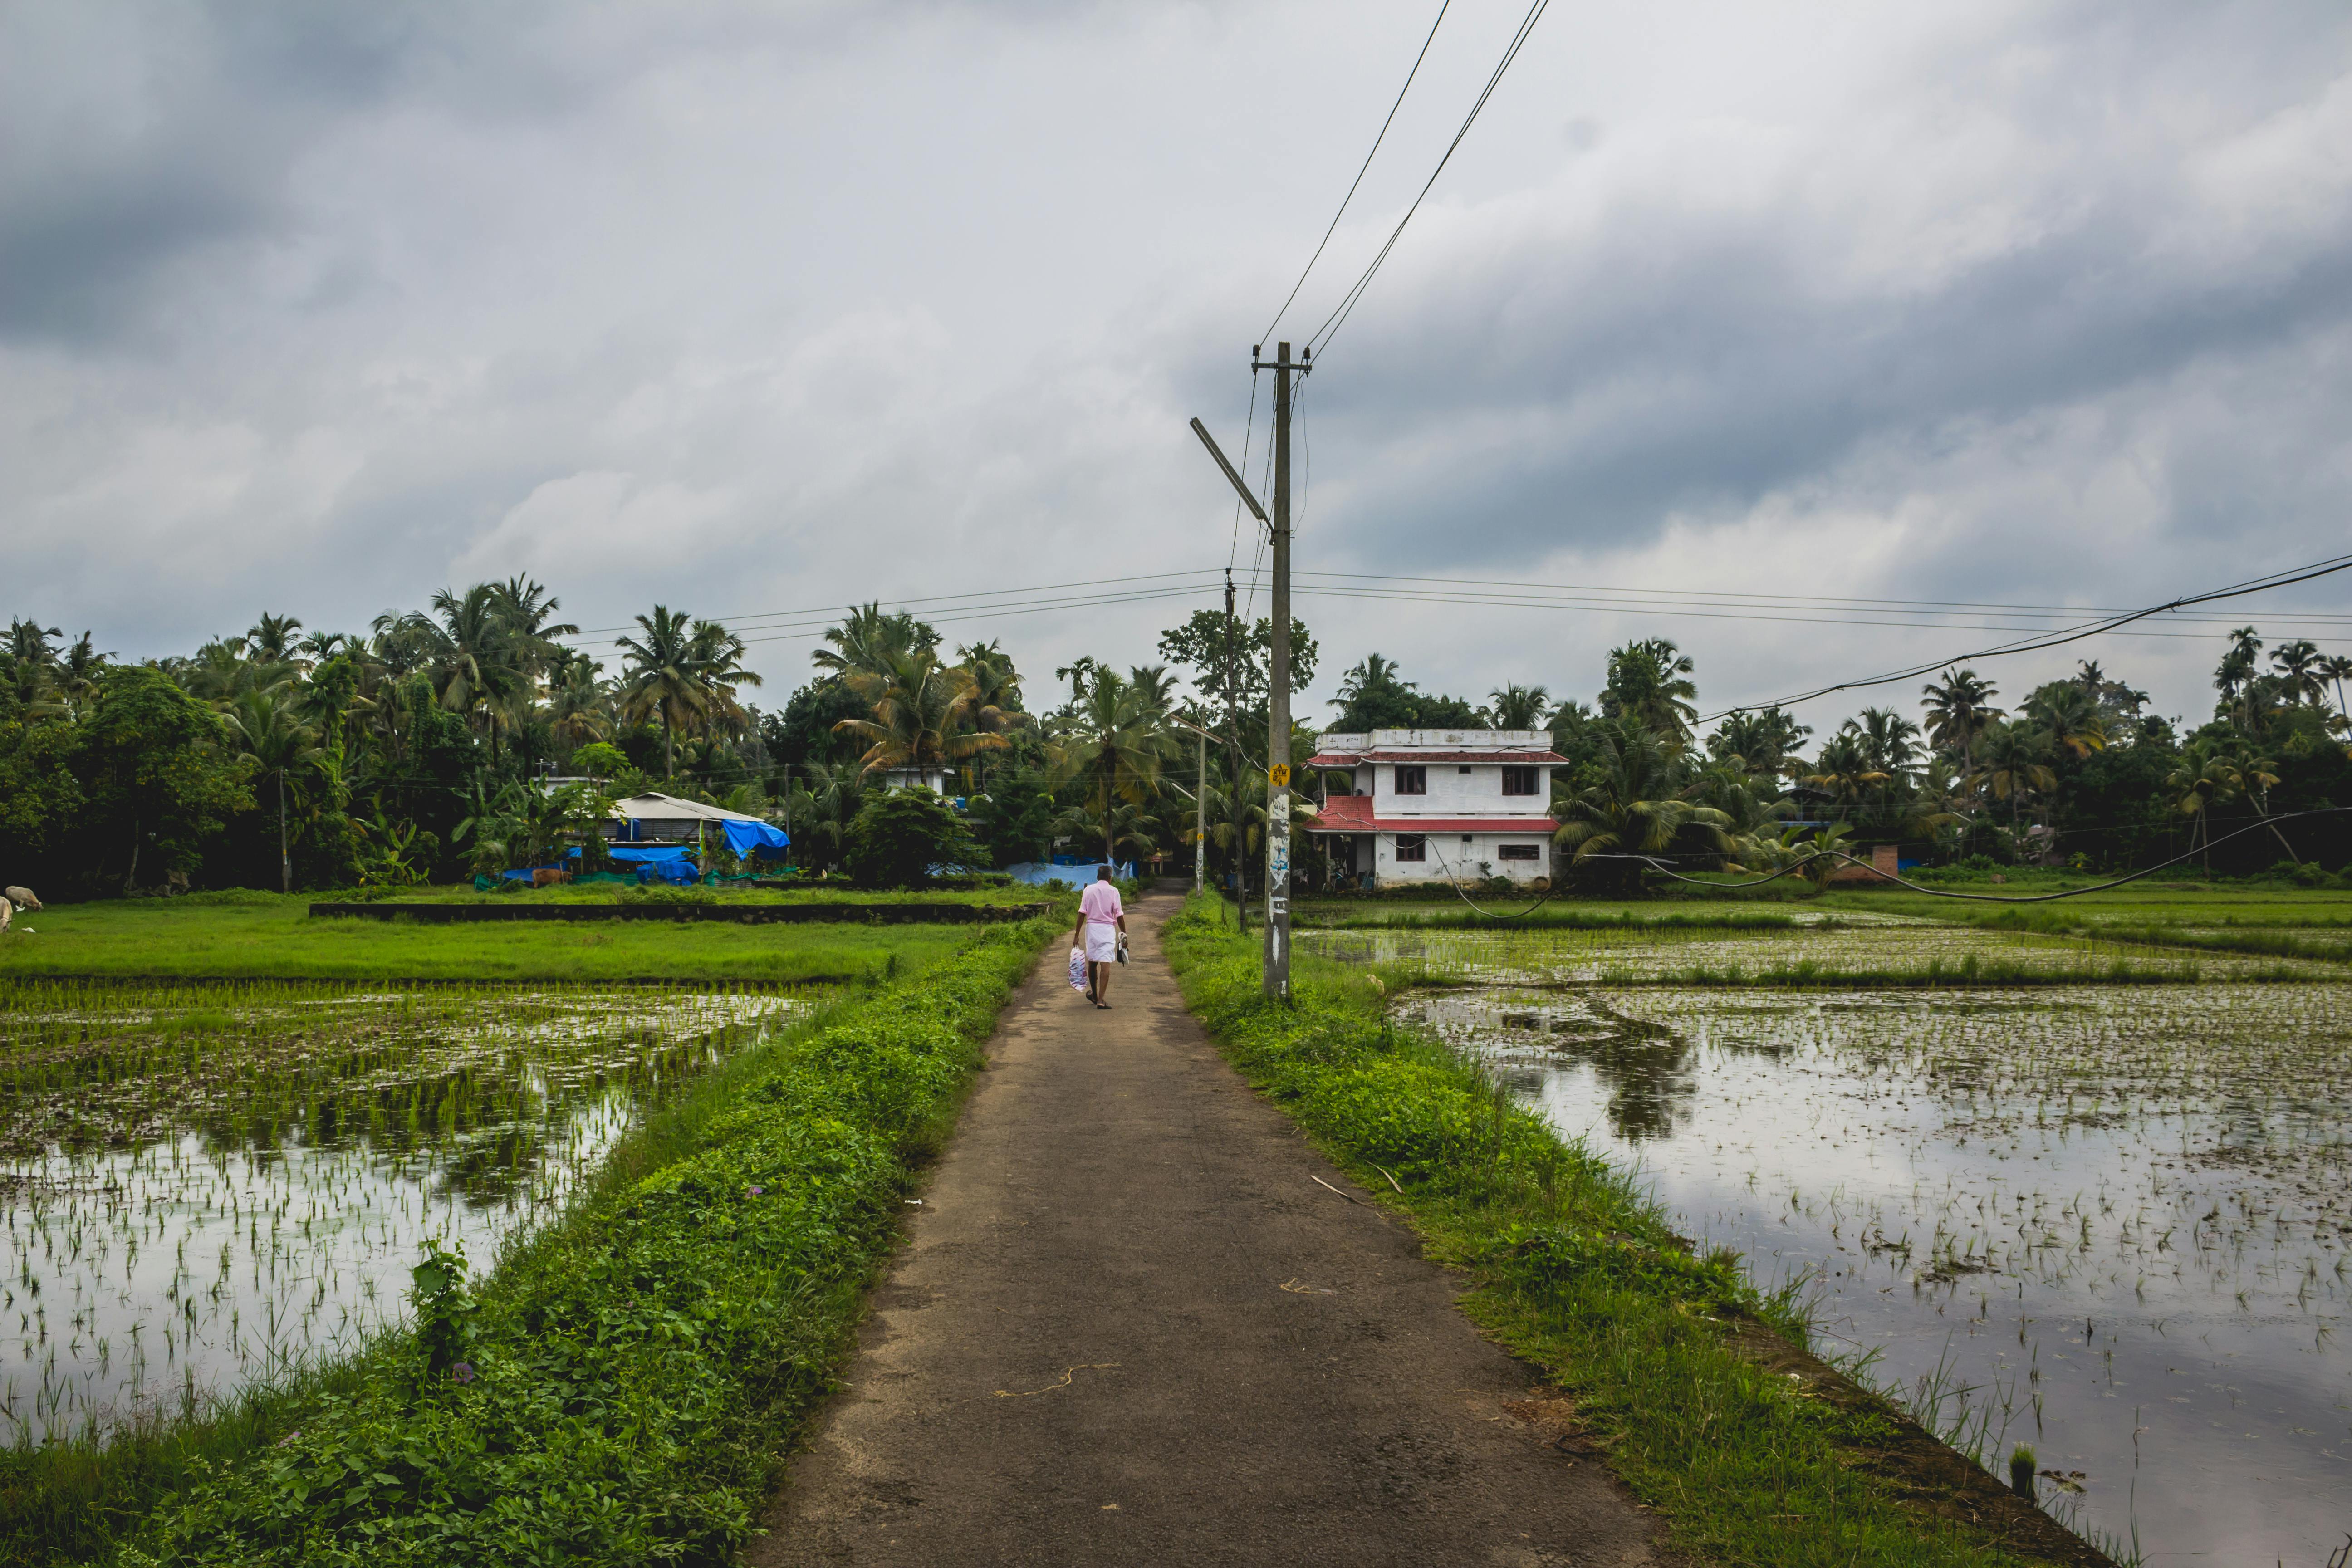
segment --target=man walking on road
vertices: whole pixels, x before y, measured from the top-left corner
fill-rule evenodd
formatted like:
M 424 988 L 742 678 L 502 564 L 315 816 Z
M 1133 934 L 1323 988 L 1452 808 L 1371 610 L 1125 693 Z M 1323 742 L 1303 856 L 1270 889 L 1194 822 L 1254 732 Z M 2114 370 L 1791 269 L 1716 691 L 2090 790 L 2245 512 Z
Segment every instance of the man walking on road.
M 1112 880 L 1112 870 L 1108 865 L 1098 868 L 1097 879 L 1082 893 L 1074 944 L 1084 946 L 1089 983 L 1087 996 L 1097 1008 L 1108 1010 L 1106 993 L 1111 967 L 1117 962 L 1118 947 L 1126 931 L 1126 920 L 1119 894 Z

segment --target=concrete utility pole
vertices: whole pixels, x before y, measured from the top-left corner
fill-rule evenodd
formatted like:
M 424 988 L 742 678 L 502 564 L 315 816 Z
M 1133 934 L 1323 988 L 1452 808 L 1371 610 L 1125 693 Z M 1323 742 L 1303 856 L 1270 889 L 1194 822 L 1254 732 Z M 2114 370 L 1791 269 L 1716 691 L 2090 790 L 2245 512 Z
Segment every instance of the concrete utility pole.
M 1235 664 L 1239 634 L 1234 614 L 1235 589 L 1230 566 L 1225 572 L 1223 630 L 1228 760 L 1229 800 L 1234 847 L 1234 900 L 1239 929 L 1244 935 L 1247 931 L 1245 826 L 1240 783 L 1242 766 L 1238 738 L 1237 694 Z
M 1205 861 L 1205 776 L 1206 731 L 1200 731 L 1195 733 L 1197 749 L 1195 869 L 1194 891 L 1197 895 L 1204 887 Z
M 1294 365 L 1288 342 L 1281 342 L 1271 367 L 1275 373 L 1275 438 L 1271 530 L 1273 583 L 1271 591 L 1272 635 L 1268 757 L 1267 902 L 1262 993 L 1266 998 L 1287 1001 L 1289 993 L 1290 947 L 1290 710 L 1289 698 L 1291 527 L 1290 502 L 1290 448 L 1294 376 L 1304 373 L 1304 363 Z M 1254 351 L 1253 369 L 1260 368 Z

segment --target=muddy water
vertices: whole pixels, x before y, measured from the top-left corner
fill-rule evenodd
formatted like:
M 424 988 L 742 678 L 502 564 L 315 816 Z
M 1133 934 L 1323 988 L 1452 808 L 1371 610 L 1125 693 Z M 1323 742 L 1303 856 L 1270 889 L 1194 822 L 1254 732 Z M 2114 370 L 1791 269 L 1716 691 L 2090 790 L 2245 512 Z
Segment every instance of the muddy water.
M 201 993 L 156 993 L 101 1012 L 0 1015 L 0 1437 L 103 1429 L 142 1410 L 177 1410 L 342 1349 L 404 1312 L 408 1273 L 424 1238 L 439 1237 L 485 1265 L 517 1227 L 551 1214 L 648 1107 L 806 1002 L 762 994 L 499 993 L 470 996 L 295 995 L 225 1010 Z
M 2352 1346 L 2345 1321 L 2352 1252 L 2352 990 L 2332 985 L 2204 985 L 1927 994 L 1478 989 L 1408 994 L 1399 1010 L 1486 1059 L 1558 1127 L 1638 1170 L 1685 1234 L 1741 1250 L 1759 1282 L 1812 1279 L 1823 1352 L 1871 1359 L 1864 1374 L 1993 1465 L 2021 1441 L 2036 1450 L 2045 1506 L 2090 1535 L 2140 1544 L 2149 1561 L 2323 1564 L 2352 1531 Z

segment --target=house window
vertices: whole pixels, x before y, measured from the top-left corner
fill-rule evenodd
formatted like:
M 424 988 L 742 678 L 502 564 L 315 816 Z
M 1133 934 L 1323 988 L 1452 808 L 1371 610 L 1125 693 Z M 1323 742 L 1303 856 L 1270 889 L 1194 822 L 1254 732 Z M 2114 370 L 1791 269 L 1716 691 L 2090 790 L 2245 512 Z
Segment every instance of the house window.
M 1472 771 L 1471 767 L 1465 765 L 1457 767 L 1457 773 L 1464 776 L 1469 775 Z
M 1422 765 L 1400 765 L 1395 768 L 1395 793 L 1401 795 L 1423 795 L 1427 794 L 1426 767 Z
M 1538 768 L 1532 765 L 1507 765 L 1502 768 L 1502 793 L 1506 795 L 1531 796 L 1538 794 Z
M 1504 861 L 1535 861 L 1540 858 L 1540 847 L 1534 844 L 1503 844 L 1498 848 L 1498 858 Z
M 1395 839 L 1395 859 L 1400 862 L 1426 862 L 1426 840 L 1424 836 L 1399 834 Z M 1420 769 L 1411 770 L 1417 773 Z

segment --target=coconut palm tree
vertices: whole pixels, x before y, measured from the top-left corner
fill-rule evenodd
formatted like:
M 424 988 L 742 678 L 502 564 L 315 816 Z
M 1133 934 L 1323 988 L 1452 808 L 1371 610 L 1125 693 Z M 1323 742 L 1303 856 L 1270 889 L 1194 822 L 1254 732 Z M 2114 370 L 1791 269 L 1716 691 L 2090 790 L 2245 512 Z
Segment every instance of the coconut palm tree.
M 802 777 L 794 780 L 786 795 L 785 810 L 796 849 L 821 868 L 839 862 L 848 829 L 866 802 L 865 773 L 856 765 L 838 766 L 814 760 L 802 767 Z
M 95 651 L 91 631 L 86 630 L 55 666 L 54 677 L 58 689 L 70 712 L 78 719 L 85 713 L 97 695 L 97 676 L 114 654 Z
M 290 893 L 290 855 L 287 826 L 286 777 L 290 769 L 316 767 L 323 757 L 315 730 L 301 722 L 281 688 L 249 689 L 236 699 L 226 715 L 230 735 L 241 745 L 238 760 L 276 779 L 281 866 L 281 892 Z
M 2048 737 L 2026 724 L 1994 721 L 1978 737 L 1981 760 L 1962 783 L 1965 788 L 2010 804 L 2012 829 L 2017 826 L 2025 799 L 2036 792 L 2045 793 L 2056 787 L 2055 774 L 2044 761 L 2050 743 Z
M 1697 858 L 1719 863 L 1733 852 L 1732 819 L 1719 809 L 1697 804 L 1676 783 L 1676 762 L 1668 740 L 1628 715 L 1611 725 L 1596 726 L 1601 779 L 1565 802 L 1566 823 L 1556 832 L 1556 842 L 1571 852 L 1571 864 L 1584 865 L 1599 858 L 1623 856 Z M 1609 880 L 1638 880 L 1639 869 L 1623 869 Z
M 723 725 L 730 733 L 741 734 L 749 726 L 749 719 L 736 694 L 740 687 L 763 685 L 762 679 L 741 663 L 748 645 L 719 622 L 699 620 L 693 625 L 692 653 L 710 698 L 705 723 Z
M 1736 711 L 1726 716 L 1706 744 L 1710 756 L 1737 763 L 1750 775 L 1773 778 L 1802 769 L 1803 762 L 1796 751 L 1812 731 L 1776 706 L 1759 710 Z
M 675 776 L 675 741 L 677 731 L 697 729 L 710 710 L 714 699 L 689 616 L 656 604 L 651 616 L 635 616 L 643 637 L 619 638 L 616 645 L 625 657 L 618 696 L 623 718 L 633 723 L 658 715 L 663 728 L 665 780 Z
M 1114 807 L 1120 803 L 1140 807 L 1159 795 L 1160 768 L 1178 752 L 1173 733 L 1166 725 L 1164 709 L 1153 705 L 1150 689 L 1103 669 L 1087 687 L 1085 698 L 1056 727 L 1056 734 L 1046 742 L 1049 773 L 1055 789 L 1072 788 L 1103 826 L 1105 858 L 1111 858 L 1116 846 L 1109 827 Z
M 1509 731 L 1525 731 L 1541 729 L 1549 705 L 1548 689 L 1544 687 L 1507 683 L 1490 692 L 1489 720 L 1495 729 Z
M 2166 778 L 2165 787 L 2174 799 L 2179 811 L 2192 817 L 2191 853 L 2198 849 L 2200 838 L 2205 840 L 2205 867 L 2210 876 L 2210 808 L 2234 797 L 2244 784 L 2235 760 L 2224 744 L 2211 737 L 2194 737 L 2183 747 L 2180 761 Z
M 908 613 L 884 613 L 877 601 L 851 608 L 842 624 L 825 631 L 823 641 L 833 646 L 816 649 L 810 657 L 819 668 L 843 676 L 858 671 L 880 672 L 887 667 L 888 656 L 936 648 L 940 638 L 936 629 Z
M 2027 700 L 2025 713 L 2041 727 L 2055 746 L 2062 747 L 2079 759 L 2104 749 L 2107 743 L 2106 721 L 2095 697 L 2075 682 L 2055 682 L 2036 690 Z
M 2316 645 L 2308 639 L 2297 639 L 2273 649 L 2270 659 L 2278 671 L 2277 678 L 2290 701 L 2316 705 L 2324 700 L 2327 679 L 2326 667 L 2329 661 L 2322 656 Z
M 503 583 L 489 585 L 501 616 L 516 642 L 518 654 L 526 669 L 536 677 L 546 673 L 567 653 L 553 639 L 579 634 L 577 625 L 553 622 L 552 617 L 560 608 L 560 602 L 541 584 L 524 574 L 519 574 Z
M 255 626 L 246 633 L 247 656 L 255 662 L 266 665 L 283 665 L 294 663 L 300 653 L 293 634 L 302 628 L 303 623 L 297 617 L 273 616 L 265 612 Z
M 459 595 L 446 588 L 435 592 L 429 605 L 439 620 L 415 615 L 396 618 L 392 630 L 422 645 L 439 704 L 487 735 L 495 752 L 499 733 L 515 721 L 517 700 L 528 698 L 530 681 L 524 653 L 504 615 L 502 602 L 494 584 L 478 584 Z
M 1606 717 L 1630 719 L 1664 737 L 1677 754 L 1688 744 L 1690 724 L 1696 717 L 1694 661 L 1668 639 L 1650 637 L 1611 650 L 1607 665 L 1607 683 L 1601 699 L 1601 711 Z
M 613 730 L 607 691 L 600 678 L 602 664 L 583 654 L 560 648 L 548 674 L 548 717 L 553 732 L 577 746 L 606 738 Z
M 2347 708 L 2343 684 L 2346 676 L 2352 675 L 2352 657 L 2324 657 L 2315 667 L 2320 675 L 2334 684 L 2337 697 L 2339 715 L 2352 719 L 2352 709 Z
M 1874 765 L 1865 737 L 1852 726 L 1824 743 L 1811 772 L 1800 776 L 1799 782 L 1828 797 L 1843 811 L 1858 810 L 1868 790 L 1889 780 L 1892 774 Z
M 843 720 L 834 726 L 835 732 L 854 736 L 869 743 L 858 764 L 868 773 L 958 763 L 981 752 L 1006 749 L 1010 744 L 1003 735 L 978 730 L 971 721 L 977 693 L 967 670 L 940 664 L 934 647 L 881 651 L 881 668 L 851 672 L 845 683 L 874 707 L 871 720 Z
M 2004 710 L 1990 704 L 1998 689 L 1969 669 L 1946 670 L 1941 684 L 1931 682 L 1923 686 L 1930 742 L 1958 755 L 1964 775 L 1975 770 L 1974 747 L 1989 724 L 2004 717 Z

